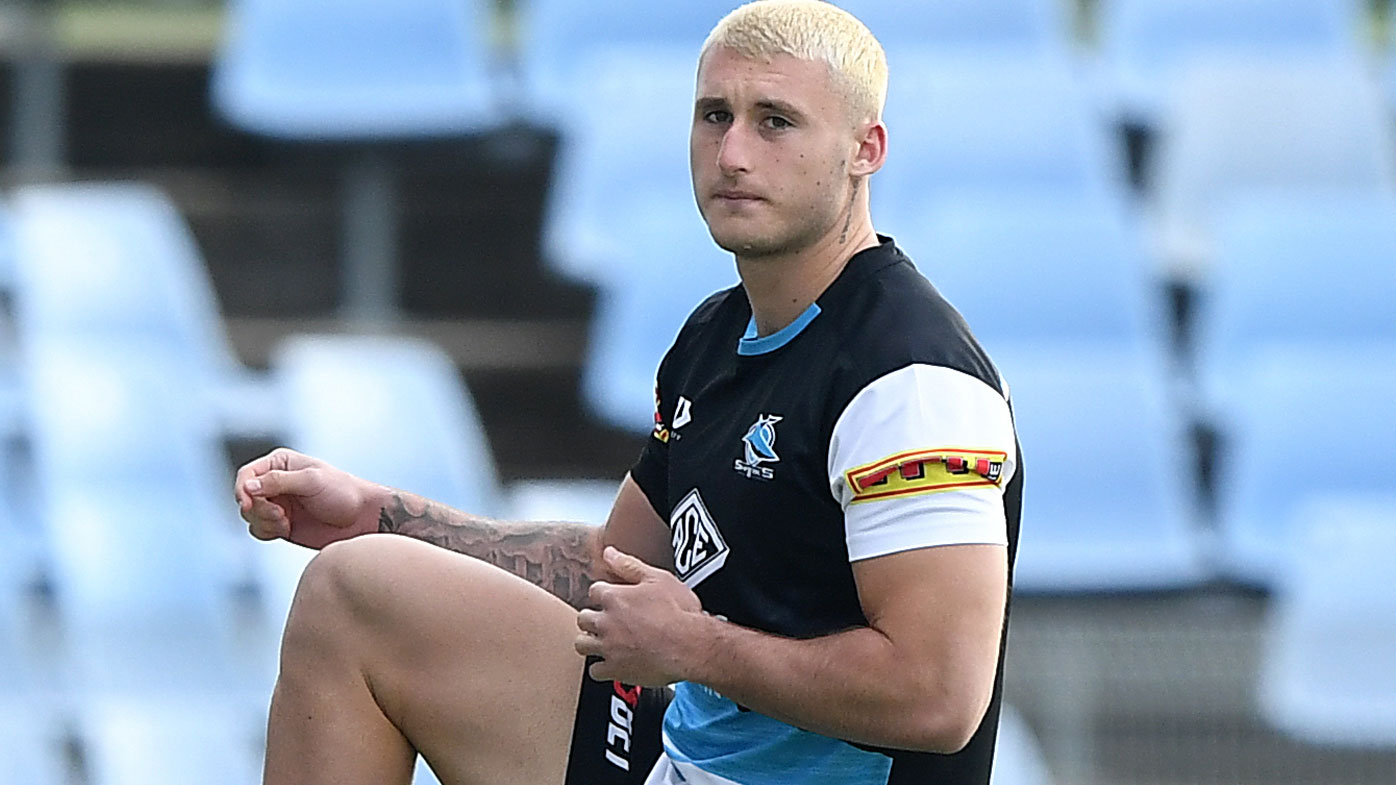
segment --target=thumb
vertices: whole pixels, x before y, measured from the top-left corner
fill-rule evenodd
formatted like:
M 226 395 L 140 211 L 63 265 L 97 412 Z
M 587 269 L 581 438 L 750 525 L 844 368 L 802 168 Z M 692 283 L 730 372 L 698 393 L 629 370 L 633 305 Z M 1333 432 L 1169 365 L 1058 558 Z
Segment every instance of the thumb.
M 272 470 L 250 480 L 243 486 L 249 495 L 262 498 L 286 495 L 305 496 L 313 495 L 321 490 L 322 479 L 316 469 L 303 469 L 299 470 Z
M 603 552 L 603 558 L 615 576 L 624 581 L 631 583 L 638 583 L 645 579 L 654 568 L 638 558 L 623 552 L 612 546 L 607 546 Z

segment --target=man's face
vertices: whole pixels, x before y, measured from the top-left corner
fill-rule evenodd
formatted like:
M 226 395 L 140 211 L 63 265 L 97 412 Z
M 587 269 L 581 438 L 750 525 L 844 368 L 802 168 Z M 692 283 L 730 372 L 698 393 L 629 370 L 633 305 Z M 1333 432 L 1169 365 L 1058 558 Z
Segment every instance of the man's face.
M 849 162 L 859 148 L 844 100 L 834 91 L 827 65 L 779 54 L 769 62 L 745 58 L 732 50 L 716 46 L 700 62 L 690 146 L 690 162 L 697 204 L 717 245 L 745 258 L 799 251 L 834 230 L 844 218 L 851 188 Z

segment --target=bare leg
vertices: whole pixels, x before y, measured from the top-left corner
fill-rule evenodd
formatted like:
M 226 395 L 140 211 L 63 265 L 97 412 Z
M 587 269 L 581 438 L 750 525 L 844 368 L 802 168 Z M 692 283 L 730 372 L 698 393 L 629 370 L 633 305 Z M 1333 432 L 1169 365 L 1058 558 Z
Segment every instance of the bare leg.
M 408 783 L 415 750 L 422 752 L 446 785 L 562 785 L 583 663 L 572 647 L 576 635 L 575 612 L 559 599 L 495 566 L 397 535 L 369 535 L 329 546 L 310 563 L 298 589 L 283 641 L 281 669 L 271 709 L 264 780 L 267 785 L 368 784 Z

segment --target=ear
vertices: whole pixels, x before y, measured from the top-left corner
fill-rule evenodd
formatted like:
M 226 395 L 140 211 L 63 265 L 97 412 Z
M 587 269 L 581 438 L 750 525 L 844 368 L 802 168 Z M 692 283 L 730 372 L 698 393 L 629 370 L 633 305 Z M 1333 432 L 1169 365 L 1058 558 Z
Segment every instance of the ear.
M 850 163 L 850 176 L 861 177 L 870 175 L 878 171 L 884 164 L 887 152 L 887 130 L 885 124 L 879 120 L 874 120 L 859 126 L 856 139 L 857 147 Z

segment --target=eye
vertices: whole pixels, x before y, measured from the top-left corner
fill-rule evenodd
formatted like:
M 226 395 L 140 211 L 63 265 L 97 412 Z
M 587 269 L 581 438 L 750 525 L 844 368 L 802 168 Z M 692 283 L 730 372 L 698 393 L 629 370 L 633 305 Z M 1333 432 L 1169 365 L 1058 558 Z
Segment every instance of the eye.
M 792 127 L 794 125 L 784 117 L 777 115 L 773 115 L 765 118 L 764 122 L 766 126 L 774 130 L 781 130 Z
M 708 123 L 723 124 L 730 123 L 732 118 L 731 113 L 725 110 L 713 110 L 703 114 L 703 120 Z

